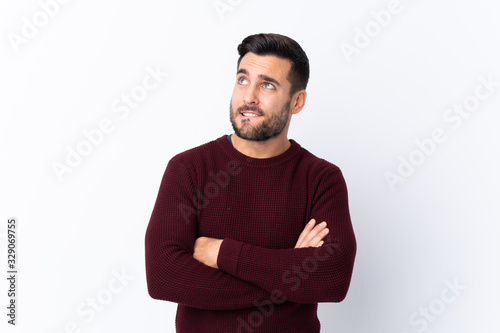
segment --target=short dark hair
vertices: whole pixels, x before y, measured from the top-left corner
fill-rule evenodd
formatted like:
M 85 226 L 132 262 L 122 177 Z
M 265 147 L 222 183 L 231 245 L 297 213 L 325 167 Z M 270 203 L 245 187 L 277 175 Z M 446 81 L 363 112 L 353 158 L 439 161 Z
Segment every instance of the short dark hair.
M 267 55 L 271 55 L 290 60 L 292 64 L 290 71 L 287 77 L 291 84 L 290 96 L 299 90 L 306 89 L 309 77 L 309 61 L 307 55 L 298 43 L 294 40 L 286 36 L 271 33 L 267 34 L 260 33 L 260 34 L 251 35 L 247 37 L 239 44 L 237 49 L 240 56 L 237 65 L 239 67 L 241 60 L 247 52 L 251 52 L 261 56 Z

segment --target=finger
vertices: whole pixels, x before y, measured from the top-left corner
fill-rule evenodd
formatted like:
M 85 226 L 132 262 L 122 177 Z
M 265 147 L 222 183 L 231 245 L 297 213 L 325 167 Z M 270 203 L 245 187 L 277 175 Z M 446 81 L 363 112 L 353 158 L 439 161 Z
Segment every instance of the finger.
M 323 242 L 324 244 L 323 238 L 329 233 L 329 229 L 327 227 L 320 232 L 309 242 L 310 246 L 318 247 L 322 245 Z
M 296 247 L 300 246 L 301 243 L 309 232 L 312 230 L 316 222 L 315 219 L 311 219 L 306 225 L 300 235 L 296 243 Z
M 301 243 L 304 239 L 307 234 L 313 227 L 315 223 L 315 222 L 313 219 L 308 222 L 299 236 L 299 237 L 296 243 L 295 248 L 297 248 Z
M 296 245 L 296 248 L 301 248 L 314 246 L 315 247 L 319 246 L 319 242 L 323 239 L 328 232 L 324 233 L 323 232 L 326 228 L 326 222 L 322 222 L 314 227 L 314 228 L 307 233 L 302 241 Z
M 314 239 L 325 229 L 327 224 L 326 223 L 324 220 L 323 222 L 317 225 L 306 235 L 301 244 L 303 247 L 305 243 L 306 244 L 308 244 L 304 246 L 312 246 L 313 240 Z M 317 244 L 317 241 L 316 243 L 313 244 Z M 320 241 L 322 238 L 321 236 L 321 238 Z

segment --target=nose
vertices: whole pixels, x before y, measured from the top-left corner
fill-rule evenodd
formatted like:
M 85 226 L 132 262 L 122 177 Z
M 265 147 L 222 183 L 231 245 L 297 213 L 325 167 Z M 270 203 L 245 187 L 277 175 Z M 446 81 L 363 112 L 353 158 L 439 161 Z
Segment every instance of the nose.
M 258 97 L 256 92 L 256 88 L 252 86 L 249 86 L 246 90 L 244 95 L 243 98 L 244 103 L 248 105 L 257 104 L 258 104 Z

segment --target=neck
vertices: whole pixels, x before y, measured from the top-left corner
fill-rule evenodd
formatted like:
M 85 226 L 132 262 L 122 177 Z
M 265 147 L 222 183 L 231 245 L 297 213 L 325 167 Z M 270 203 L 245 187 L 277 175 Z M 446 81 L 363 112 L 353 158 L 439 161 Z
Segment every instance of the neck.
M 252 141 L 240 138 L 235 134 L 231 134 L 231 140 L 235 149 L 236 149 L 241 153 L 249 157 L 261 159 L 265 158 L 269 158 L 280 155 L 286 151 L 291 145 L 290 141 L 287 138 L 286 133 L 281 132 L 281 134 L 265 141 Z

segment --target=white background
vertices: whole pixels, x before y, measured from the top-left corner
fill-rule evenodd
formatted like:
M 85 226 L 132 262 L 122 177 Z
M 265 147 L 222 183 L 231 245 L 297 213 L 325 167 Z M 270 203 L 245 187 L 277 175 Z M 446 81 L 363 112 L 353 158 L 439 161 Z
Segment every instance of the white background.
M 458 1 L 401 0 L 396 14 L 379 31 L 373 14 L 387 8 L 390 1 L 300 1 L 220 0 L 232 9 L 218 12 L 213 1 L 68 1 L 45 22 L 39 1 L 0 1 L 0 127 L 1 185 L 0 218 L 1 268 L 6 272 L 6 227 L 9 216 L 18 218 L 18 326 L 7 325 L 7 280 L 1 278 L 1 332 L 30 332 L 59 333 L 74 324 L 81 332 L 174 332 L 175 303 L 152 300 L 147 293 L 144 260 L 144 235 L 166 164 L 173 155 L 232 132 L 228 108 L 235 76 L 238 45 L 245 36 L 261 32 L 277 32 L 295 38 L 310 56 L 311 74 L 306 107 L 293 118 L 288 136 L 313 153 L 341 167 L 348 185 L 351 213 L 358 249 L 350 291 L 342 304 L 320 303 L 319 314 L 324 332 L 396 333 L 431 332 L 499 332 L 500 303 L 499 233 L 499 125 L 500 89 L 499 84 L 457 128 L 443 118 L 447 110 L 473 96 L 482 76 L 500 83 L 500 5 L 490 0 Z M 114 128 L 59 182 L 52 164 L 64 163 L 69 150 L 86 140 L 83 131 L 95 130 L 103 119 L 110 119 Z M 169 73 L 125 118 L 112 111 L 115 103 L 141 85 L 149 67 Z M 385 176 L 388 171 L 397 175 L 401 157 L 407 159 L 412 155 L 420 164 L 391 190 Z M 437 127 L 448 137 L 427 155 L 419 152 L 415 140 L 428 140 Z M 19 39 L 37 16 L 39 28 L 17 45 L 12 42 L 15 34 Z M 340 46 L 358 42 L 358 52 L 346 57 Z M 106 304 L 93 313 L 88 302 L 99 296 Z M 372 28 L 367 46 L 360 44 L 360 29 Z M 119 273 L 129 276 L 122 285 L 113 278 Z M 447 285 L 457 283 L 462 287 L 454 292 Z

